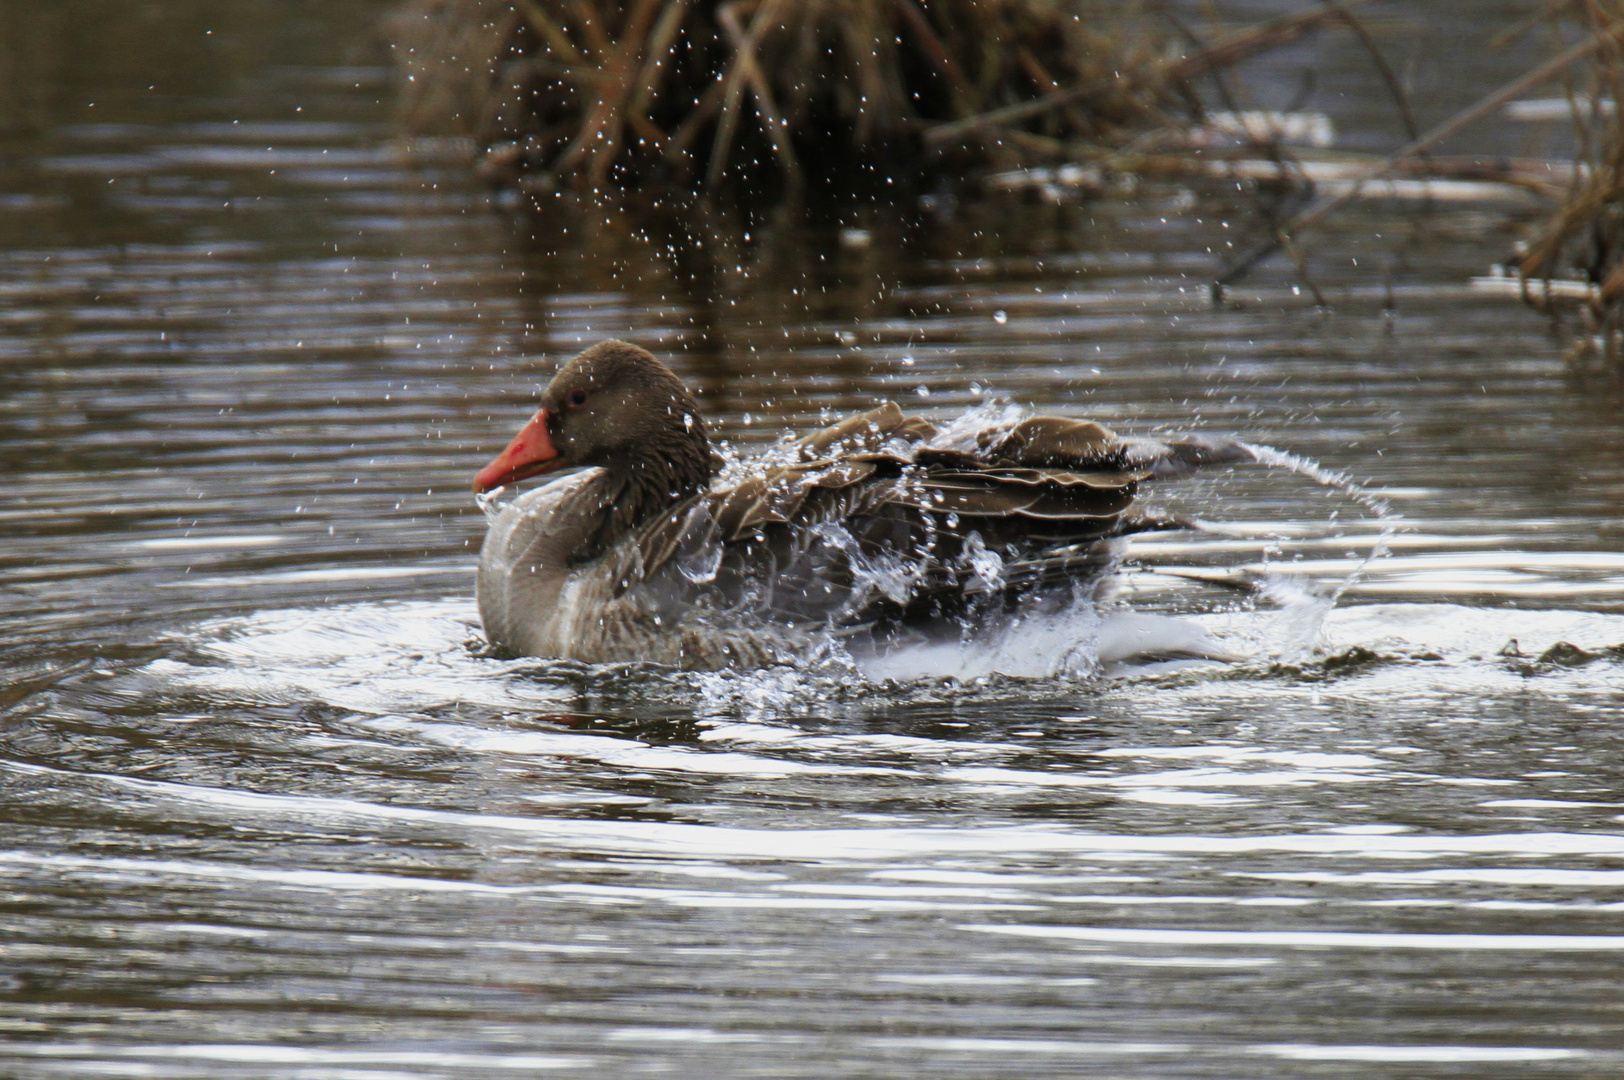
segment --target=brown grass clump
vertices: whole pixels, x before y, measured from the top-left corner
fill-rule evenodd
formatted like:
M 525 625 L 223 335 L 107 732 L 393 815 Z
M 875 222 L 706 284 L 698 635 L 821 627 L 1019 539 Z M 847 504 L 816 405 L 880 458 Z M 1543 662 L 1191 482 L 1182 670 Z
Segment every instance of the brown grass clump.
M 396 26 L 407 76 L 407 121 L 418 130 L 452 129 L 476 140 L 486 174 L 538 189 L 628 187 L 658 183 L 715 189 L 729 182 L 902 182 L 937 170 L 1065 157 L 1076 145 L 1117 145 L 1193 101 L 1187 81 L 1260 48 L 1292 39 L 1354 0 L 1215 43 L 1194 57 L 1170 56 L 1137 4 L 1105 0 L 568 0 L 413 0 Z

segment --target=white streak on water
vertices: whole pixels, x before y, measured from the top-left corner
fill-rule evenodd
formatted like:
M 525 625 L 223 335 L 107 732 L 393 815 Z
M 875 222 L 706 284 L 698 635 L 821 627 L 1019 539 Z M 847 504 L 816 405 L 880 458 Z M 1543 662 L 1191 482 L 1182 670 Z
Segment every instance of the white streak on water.
M 161 588 L 181 588 L 239 587 L 260 584 L 288 584 L 349 581 L 361 579 L 393 579 L 422 576 L 472 573 L 473 565 L 442 562 L 423 566 L 391 567 L 345 567 L 329 569 L 274 572 L 270 573 L 207 577 L 184 577 L 176 580 L 157 583 Z
M 487 754 L 597 761 L 633 769 L 765 779 L 797 775 L 898 775 L 897 770 L 871 766 L 846 766 L 835 764 L 812 764 L 724 751 L 702 751 L 679 747 L 655 747 L 639 741 L 595 735 L 580 735 L 541 731 L 506 730 L 417 720 L 399 716 L 381 716 L 361 722 L 366 726 L 382 732 L 409 734 L 451 748 Z
M 865 1044 L 877 1048 L 916 1051 L 942 1051 L 958 1053 L 1011 1054 L 1057 1054 L 1081 1057 L 1098 1057 L 1184 1054 L 1194 1051 L 1193 1045 L 1175 1043 L 1123 1042 L 1114 1043 L 1045 1039 L 1006 1039 L 919 1036 L 915 1037 L 875 1037 L 864 1040 Z
M 814 861 L 893 862 L 930 857 L 997 854 L 1071 855 L 1083 858 L 1157 858 L 1169 855 L 1226 856 L 1268 852 L 1384 858 L 1461 855 L 1624 857 L 1624 834 L 1608 832 L 1533 832 L 1490 834 L 1350 834 L 1330 832 L 1265 833 L 1246 836 L 1183 834 L 1132 835 L 1088 832 L 1055 826 L 994 826 L 975 828 L 756 829 L 667 822 L 502 816 L 379 804 L 340 798 L 264 794 L 128 777 L 81 773 L 4 760 L 0 769 L 50 778 L 57 784 L 105 784 L 229 816 L 242 815 L 257 821 L 314 819 L 329 829 L 351 823 L 355 828 L 376 829 L 380 821 L 464 833 L 473 829 L 528 837 L 543 847 L 672 858 Z
M 1466 883 L 1569 888 L 1624 887 L 1624 870 L 1531 869 L 1515 868 L 1443 868 L 1409 872 L 1369 872 L 1348 874 L 1301 872 L 1249 873 L 1244 877 L 1295 882 L 1388 885 L 1421 885 L 1451 883 Z
M 400 1065 L 431 1068 L 524 1070 L 584 1068 L 595 1064 L 594 1059 L 582 1056 L 451 1052 L 428 1047 L 409 1050 L 347 1050 L 259 1044 L 199 1044 L 195 1045 L 9 1042 L 3 1053 L 24 1057 L 56 1059 L 100 1059 L 228 1062 L 255 1065 L 308 1065 L 317 1066 Z
M 966 924 L 959 929 L 981 932 L 1057 940 L 1181 946 L 1392 949 L 1561 952 L 1601 952 L 1624 951 L 1624 935 L 1539 935 L 1447 934 L 1321 931 L 1244 931 L 1153 929 L 1059 926 L 986 925 Z
M 945 769 L 942 778 L 960 782 L 1013 784 L 1039 786 L 1128 788 L 1145 787 L 1269 787 L 1318 783 L 1368 783 L 1388 778 L 1377 774 L 1320 770 L 1239 772 L 1216 769 L 1192 769 L 1113 776 L 1092 776 L 1064 773 L 977 767 Z
M 239 548 L 271 546 L 287 542 L 289 537 L 272 534 L 257 535 L 210 535 L 156 538 L 134 541 L 133 546 L 150 550 L 180 550 L 222 548 Z
M 0 875 L 44 869 L 59 873 L 76 873 L 123 881 L 157 882 L 175 876 L 308 888 L 321 891 L 392 891 L 466 893 L 508 896 L 537 891 L 534 887 L 490 885 L 452 880 L 380 874 L 294 869 L 277 869 L 195 861 L 84 857 L 23 851 L 0 851 Z
M 1299 1061 L 1346 1061 L 1394 1063 L 1485 1063 L 1571 1060 L 1594 1057 L 1591 1052 L 1567 1048 L 1511 1047 L 1343 1045 L 1299 1044 L 1267 1044 L 1250 1047 L 1251 1053 Z

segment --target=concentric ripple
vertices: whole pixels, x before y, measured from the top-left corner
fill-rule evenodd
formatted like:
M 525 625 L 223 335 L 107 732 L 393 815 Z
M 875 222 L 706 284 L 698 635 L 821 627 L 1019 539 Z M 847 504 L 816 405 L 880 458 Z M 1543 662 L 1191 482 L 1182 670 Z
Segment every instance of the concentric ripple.
M 457 144 L 399 134 L 378 22 L 394 3 L 0 1 L 0 32 L 27 43 L 0 71 L 0 711 L 0 1074 L 27 1080 L 106 1076 L 355 1080 L 484 1076 L 1428 1078 L 1620 1076 L 1624 756 L 1616 720 L 1624 668 L 1619 393 L 1566 363 L 1543 321 L 1466 285 L 1509 248 L 1503 208 L 1441 201 L 1424 220 L 1381 204 L 1349 208 L 1307 254 L 1333 312 L 1316 312 L 1288 268 L 1267 264 L 1217 308 L 1207 298 L 1212 267 L 1259 219 L 1261 194 L 1158 188 L 1059 207 L 1002 199 L 738 218 L 547 201 L 533 214 L 469 181 Z M 1148 504 L 1200 520 L 1201 530 L 1132 537 L 1114 598 L 1008 634 L 885 659 L 703 675 L 491 657 L 479 635 L 471 572 L 484 522 L 467 482 L 523 419 L 556 360 L 612 334 L 669 357 L 737 456 L 886 396 L 941 421 L 1006 403 L 1095 418 L 1133 436 L 1202 429 L 1269 445 L 1359 484 L 1338 489 L 1280 468 L 1231 468 L 1143 490 Z M 1532 56 L 1467 47 L 1494 21 L 1479 4 L 1369 21 L 1384 46 L 1423 50 L 1414 105 L 1427 125 Z M 1298 98 L 1306 68 L 1349 146 L 1381 146 L 1393 125 L 1366 61 L 1325 35 L 1269 57 L 1253 90 L 1266 102 Z M 1542 135 L 1486 128 L 1485 152 L 1544 154 Z M 1231 661 L 1159 660 L 1213 641 Z M 867 229 L 869 247 L 841 246 L 841 228 Z

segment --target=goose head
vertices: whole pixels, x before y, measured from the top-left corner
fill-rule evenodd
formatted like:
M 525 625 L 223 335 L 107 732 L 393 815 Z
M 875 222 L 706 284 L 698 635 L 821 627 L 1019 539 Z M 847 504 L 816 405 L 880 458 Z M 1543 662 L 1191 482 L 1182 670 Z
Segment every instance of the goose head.
M 538 410 L 500 454 L 475 476 L 474 490 L 481 493 L 537 475 L 574 467 L 595 466 L 632 477 L 641 474 L 671 476 L 687 489 L 710 476 L 710 444 L 696 402 L 681 381 L 648 351 L 621 341 L 605 341 L 589 349 L 563 365 L 541 395 Z

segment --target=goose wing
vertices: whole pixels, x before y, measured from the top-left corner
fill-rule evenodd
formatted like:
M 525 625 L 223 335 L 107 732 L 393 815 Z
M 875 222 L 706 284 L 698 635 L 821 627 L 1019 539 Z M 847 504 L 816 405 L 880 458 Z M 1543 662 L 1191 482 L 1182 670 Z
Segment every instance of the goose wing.
M 791 462 L 767 467 L 735 484 L 710 490 L 644 527 L 636 549 L 643 578 L 674 562 L 694 580 L 709 580 L 722 560 L 765 560 L 766 573 L 786 573 L 832 537 L 847 545 L 843 559 L 913 559 L 918 586 L 946 590 L 962 584 L 964 555 L 973 533 L 984 546 L 1007 553 L 1011 584 L 1082 574 L 1101 565 L 1099 541 L 1144 527 L 1130 512 L 1139 484 L 1149 479 L 1182 475 L 1204 465 L 1255 460 L 1248 448 L 1229 440 L 1194 435 L 1165 441 L 1126 439 L 1092 421 L 1042 416 L 990 427 L 940 446 L 934 426 L 887 403 L 803 437 Z M 849 581 L 851 573 L 819 556 L 817 572 Z

